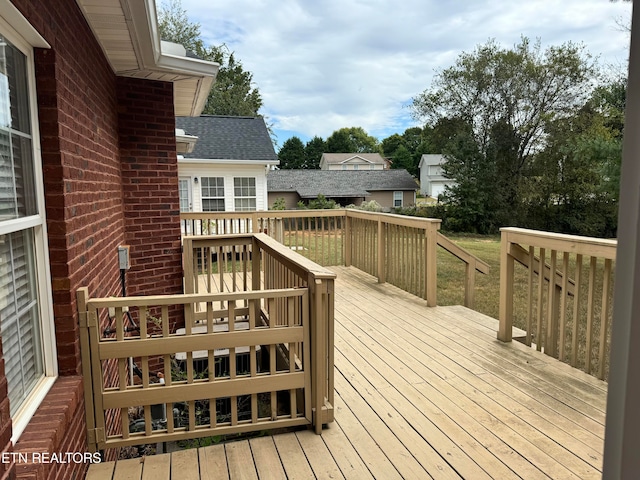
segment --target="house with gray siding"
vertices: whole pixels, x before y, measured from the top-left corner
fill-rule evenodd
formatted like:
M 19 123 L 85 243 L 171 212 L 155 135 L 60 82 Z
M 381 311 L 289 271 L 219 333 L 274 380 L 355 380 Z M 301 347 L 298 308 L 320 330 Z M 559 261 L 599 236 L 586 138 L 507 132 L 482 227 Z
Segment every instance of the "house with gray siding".
M 273 205 L 278 198 L 283 198 L 287 209 L 296 209 L 299 201 L 307 202 L 316 198 L 321 195 L 334 200 L 342 206 L 350 204 L 360 205 L 365 201 L 376 200 L 387 212 L 393 208 L 410 206 L 415 204 L 416 180 L 405 170 L 363 170 L 351 171 L 333 170 L 276 170 L 268 172 L 267 183 L 269 206 Z
M 435 198 L 444 193 L 446 186 L 451 186 L 455 185 L 455 181 L 444 176 L 442 166 L 445 160 L 444 156 L 440 154 L 423 154 L 419 163 L 420 177 L 420 193 L 425 196 L 429 196 Z

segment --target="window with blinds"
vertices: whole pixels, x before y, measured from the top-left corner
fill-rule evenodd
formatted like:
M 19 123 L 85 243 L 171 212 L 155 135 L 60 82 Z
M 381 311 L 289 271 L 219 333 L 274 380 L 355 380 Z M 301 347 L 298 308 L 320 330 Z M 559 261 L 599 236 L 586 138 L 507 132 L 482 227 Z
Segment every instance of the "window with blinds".
M 43 318 L 39 296 L 38 260 L 36 250 L 37 236 L 43 245 L 42 227 L 44 222 L 38 210 L 38 194 L 42 194 L 42 186 L 36 186 L 34 167 L 33 143 L 30 113 L 30 104 L 27 56 L 0 34 L 0 333 L 7 380 L 11 416 L 18 411 L 45 372 L 43 353 L 41 319 Z

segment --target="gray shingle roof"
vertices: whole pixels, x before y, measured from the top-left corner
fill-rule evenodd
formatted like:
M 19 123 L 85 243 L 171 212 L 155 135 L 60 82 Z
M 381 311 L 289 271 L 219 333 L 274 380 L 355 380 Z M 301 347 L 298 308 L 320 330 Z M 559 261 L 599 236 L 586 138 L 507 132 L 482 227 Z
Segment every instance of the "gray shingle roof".
M 272 192 L 297 192 L 301 198 L 315 198 L 320 194 L 329 197 L 366 197 L 373 191 L 406 190 L 417 190 L 417 185 L 414 179 L 406 170 L 393 169 L 391 170 L 338 171 L 322 170 L 278 170 L 267 172 L 267 191 Z
M 273 163 L 279 161 L 263 118 L 257 117 L 241 117 L 206 115 L 198 117 L 176 117 L 176 127 L 184 130 L 186 134 L 198 136 L 194 152 L 184 155 L 185 158 L 243 160 L 251 160 L 266 161 Z

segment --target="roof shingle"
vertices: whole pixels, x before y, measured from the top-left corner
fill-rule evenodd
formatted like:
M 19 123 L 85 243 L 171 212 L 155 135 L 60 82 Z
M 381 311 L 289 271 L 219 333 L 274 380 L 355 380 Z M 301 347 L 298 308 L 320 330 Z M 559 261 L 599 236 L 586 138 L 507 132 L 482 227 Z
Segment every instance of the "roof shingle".
M 334 171 L 328 170 L 278 170 L 267 172 L 267 191 L 272 192 L 297 192 L 301 198 L 315 198 L 321 194 L 327 197 L 368 197 L 372 191 L 407 190 L 417 190 L 417 185 L 414 179 L 406 170 L 397 169 L 393 170 Z
M 278 161 L 271 139 L 263 118 L 259 117 L 241 117 L 210 115 L 203 115 L 199 117 L 176 117 L 176 127 L 184 130 L 186 134 L 198 136 L 198 140 L 192 153 L 185 154 L 183 158 L 242 160 L 253 160 L 274 163 Z

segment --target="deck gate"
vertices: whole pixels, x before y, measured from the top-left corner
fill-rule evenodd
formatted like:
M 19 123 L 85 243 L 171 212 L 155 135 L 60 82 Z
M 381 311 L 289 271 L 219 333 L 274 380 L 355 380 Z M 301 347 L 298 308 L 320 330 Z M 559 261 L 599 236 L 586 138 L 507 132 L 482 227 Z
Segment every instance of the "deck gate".
M 195 438 L 312 424 L 313 418 L 311 387 L 312 379 L 310 337 L 312 317 L 309 289 L 298 287 L 251 291 L 160 296 L 91 299 L 86 288 L 78 290 L 84 386 L 89 448 L 93 450 L 169 441 L 184 441 Z

